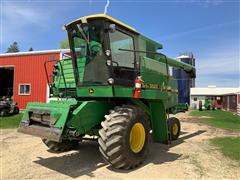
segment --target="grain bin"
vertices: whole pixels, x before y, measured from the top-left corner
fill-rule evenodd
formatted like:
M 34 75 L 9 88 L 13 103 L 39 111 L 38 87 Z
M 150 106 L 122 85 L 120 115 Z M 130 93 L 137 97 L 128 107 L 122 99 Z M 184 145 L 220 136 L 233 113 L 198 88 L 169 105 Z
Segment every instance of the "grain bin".
M 173 68 L 173 77 L 177 79 L 178 79 L 178 93 L 179 91 L 178 102 L 181 103 L 187 103 L 189 106 L 190 102 L 190 88 L 195 87 L 195 79 L 190 79 L 188 74 L 182 70 L 180 69 Z M 183 54 L 182 54 L 176 58 L 179 61 L 189 64 L 193 66 L 195 66 L 195 59 L 192 53 L 185 53 Z

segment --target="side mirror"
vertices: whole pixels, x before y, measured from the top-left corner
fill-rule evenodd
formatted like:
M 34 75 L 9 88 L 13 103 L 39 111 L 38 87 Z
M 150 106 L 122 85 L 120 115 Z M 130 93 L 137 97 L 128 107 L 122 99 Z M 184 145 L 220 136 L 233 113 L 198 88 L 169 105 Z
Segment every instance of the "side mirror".
M 109 28 L 109 32 L 114 33 L 116 30 L 116 25 L 114 24 L 110 24 L 108 30 Z

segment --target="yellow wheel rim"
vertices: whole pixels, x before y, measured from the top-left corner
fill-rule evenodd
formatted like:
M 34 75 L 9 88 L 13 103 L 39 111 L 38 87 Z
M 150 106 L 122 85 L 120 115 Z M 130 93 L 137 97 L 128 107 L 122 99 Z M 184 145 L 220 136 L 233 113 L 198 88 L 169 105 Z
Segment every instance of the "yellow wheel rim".
M 178 126 L 175 122 L 173 125 L 172 131 L 173 135 L 177 135 L 178 134 L 178 130 L 179 130 Z
M 135 123 L 131 129 L 130 134 L 129 142 L 131 150 L 135 153 L 137 153 L 141 151 L 145 143 L 145 135 L 146 137 L 144 126 L 140 123 Z

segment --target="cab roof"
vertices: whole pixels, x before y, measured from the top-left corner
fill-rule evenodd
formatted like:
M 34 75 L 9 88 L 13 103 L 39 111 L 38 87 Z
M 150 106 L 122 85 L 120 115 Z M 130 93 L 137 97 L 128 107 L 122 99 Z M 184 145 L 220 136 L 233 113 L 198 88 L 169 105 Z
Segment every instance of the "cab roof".
M 91 15 L 82 17 L 71 22 L 66 25 L 66 26 L 70 25 L 74 23 L 81 22 L 79 21 L 83 22 L 89 19 L 106 19 L 114 23 L 116 23 L 116 24 L 125 28 L 136 33 L 139 33 L 135 30 L 137 29 L 132 28 L 131 26 L 127 25 L 126 24 L 119 21 L 105 14 L 94 14 L 96 15 Z

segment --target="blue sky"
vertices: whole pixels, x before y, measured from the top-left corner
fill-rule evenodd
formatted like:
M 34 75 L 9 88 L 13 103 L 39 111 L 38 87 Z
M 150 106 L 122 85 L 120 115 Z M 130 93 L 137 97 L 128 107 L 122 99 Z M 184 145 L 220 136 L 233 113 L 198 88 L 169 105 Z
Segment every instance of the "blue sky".
M 240 87 L 240 58 L 239 54 L 240 46 L 240 4 L 238 0 L 168 0 L 110 0 L 107 14 L 132 26 L 145 35 L 163 44 L 163 48 L 162 52 L 171 57 L 177 57 L 180 53 L 192 51 L 196 59 L 197 76 L 196 83 L 196 87 L 205 87 L 208 85 L 216 85 L 219 87 Z M 21 1 L 1 0 L 1 37 L 0 42 L 2 54 L 12 42 L 17 41 L 21 51 L 27 51 L 31 46 L 35 50 L 40 50 L 57 49 L 59 46 L 59 41 L 66 38 L 66 32 L 62 31 L 62 26 L 70 21 L 85 15 L 99 13 L 103 13 L 106 0 L 101 0 L 97 1 L 93 0 L 71 0 L 67 1 L 45 0 L 31 0 Z

